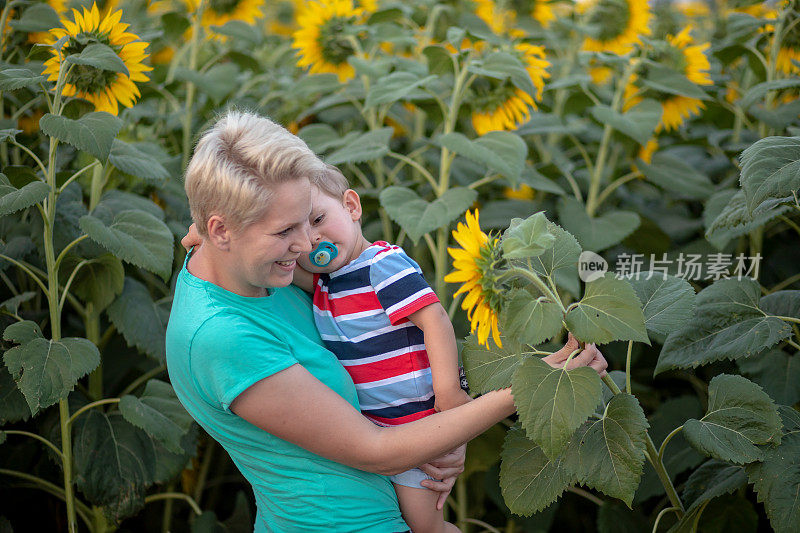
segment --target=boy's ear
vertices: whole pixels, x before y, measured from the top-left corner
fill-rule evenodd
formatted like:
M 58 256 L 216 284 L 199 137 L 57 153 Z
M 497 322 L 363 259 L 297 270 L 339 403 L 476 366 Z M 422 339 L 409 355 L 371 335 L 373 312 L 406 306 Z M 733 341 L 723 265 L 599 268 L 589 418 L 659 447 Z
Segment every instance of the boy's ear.
M 357 192 L 351 189 L 347 189 L 344 194 L 343 199 L 343 205 L 349 212 L 353 221 L 359 221 L 362 215 L 362 208 L 359 196 Z
M 220 250 L 226 251 L 230 248 L 231 232 L 223 218 L 218 215 L 212 215 L 208 220 L 207 225 L 208 241 Z

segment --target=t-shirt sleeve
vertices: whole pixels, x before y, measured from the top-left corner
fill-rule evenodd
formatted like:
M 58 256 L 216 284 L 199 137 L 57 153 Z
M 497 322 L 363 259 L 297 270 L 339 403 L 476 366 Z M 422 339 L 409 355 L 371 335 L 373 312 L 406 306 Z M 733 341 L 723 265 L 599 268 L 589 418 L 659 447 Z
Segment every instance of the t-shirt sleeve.
M 257 382 L 278 372 L 298 362 L 287 345 L 269 332 L 242 317 L 222 315 L 218 315 L 209 319 L 198 329 L 192 342 L 190 353 L 191 371 L 201 394 L 215 407 L 230 411 L 230 405 L 238 395 Z
M 426 306 L 439 301 L 436 295 L 424 278 L 418 265 L 400 249 L 394 248 L 377 254 L 370 268 L 370 280 L 380 303 L 389 317 L 390 321 L 393 325 Z

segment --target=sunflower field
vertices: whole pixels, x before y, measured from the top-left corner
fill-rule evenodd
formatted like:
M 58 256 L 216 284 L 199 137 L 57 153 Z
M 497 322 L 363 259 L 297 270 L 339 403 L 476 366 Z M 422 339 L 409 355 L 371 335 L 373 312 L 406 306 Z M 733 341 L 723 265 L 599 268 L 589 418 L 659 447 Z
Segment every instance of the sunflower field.
M 253 531 L 253 494 L 226 454 L 184 411 L 167 379 L 164 342 L 174 278 L 185 256 L 179 242 L 191 222 L 181 177 L 197 138 L 227 106 L 255 110 L 288 127 L 327 162 L 340 167 L 364 201 L 364 235 L 400 244 L 419 262 L 453 320 L 472 393 L 512 386 L 518 413 L 468 444 L 466 465 L 448 501 L 445 515 L 465 532 L 800 532 L 800 3 L 796 0 L 757 2 L 750 0 L 310 0 L 6 0 L 0 3 L 0 299 L 0 532 Z M 610 364 L 603 379 L 590 369 L 553 369 L 539 359 L 562 346 L 568 330 L 582 342 L 597 343 Z

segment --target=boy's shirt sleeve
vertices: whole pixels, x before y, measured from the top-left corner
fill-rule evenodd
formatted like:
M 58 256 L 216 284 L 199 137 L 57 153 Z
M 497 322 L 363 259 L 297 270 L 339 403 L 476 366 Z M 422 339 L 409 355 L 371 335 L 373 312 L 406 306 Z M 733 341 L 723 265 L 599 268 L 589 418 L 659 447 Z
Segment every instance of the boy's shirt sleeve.
M 380 252 L 376 255 L 370 268 L 370 281 L 373 288 L 381 305 L 389 317 L 391 324 L 394 325 L 426 306 L 440 301 L 423 276 L 420 267 L 398 247 L 393 247 Z

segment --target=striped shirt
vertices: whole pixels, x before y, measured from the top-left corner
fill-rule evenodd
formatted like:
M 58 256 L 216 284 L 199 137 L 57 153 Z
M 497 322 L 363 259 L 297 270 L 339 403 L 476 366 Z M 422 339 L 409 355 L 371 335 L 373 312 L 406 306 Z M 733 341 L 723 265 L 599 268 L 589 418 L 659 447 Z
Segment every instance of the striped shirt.
M 399 247 L 379 240 L 370 246 L 355 260 L 333 273 L 315 275 L 313 303 L 315 322 L 326 347 L 334 353 L 353 379 L 363 414 L 380 425 L 398 425 L 422 418 L 434 413 L 434 397 L 430 366 L 425 348 L 423 331 L 407 319 L 409 315 L 439 300 L 422 275 L 421 268 Z

